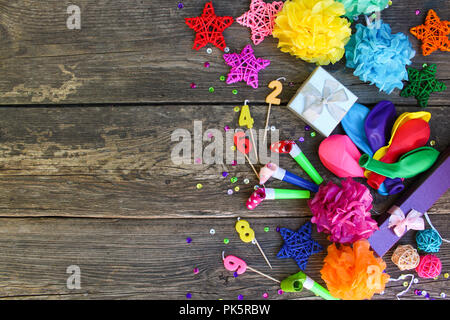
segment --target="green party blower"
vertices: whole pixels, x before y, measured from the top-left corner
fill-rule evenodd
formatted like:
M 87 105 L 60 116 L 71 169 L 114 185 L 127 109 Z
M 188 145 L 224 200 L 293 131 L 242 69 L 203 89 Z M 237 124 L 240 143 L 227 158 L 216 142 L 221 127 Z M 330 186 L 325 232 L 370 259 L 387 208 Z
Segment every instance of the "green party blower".
M 310 199 L 311 195 L 309 190 L 285 189 L 263 188 L 259 188 L 253 192 L 249 199 L 248 199 L 246 204 L 248 209 L 251 210 L 255 209 L 263 200 L 267 200 L 290 199 Z
M 301 292 L 305 288 L 311 291 L 317 296 L 319 296 L 326 300 L 341 300 L 334 297 L 330 294 L 328 290 L 323 287 L 309 277 L 301 271 L 297 272 L 299 273 L 294 274 L 283 280 L 281 282 L 280 286 L 283 291 L 288 292 Z
M 306 157 L 299 147 L 294 141 L 289 140 L 280 141 L 272 144 L 271 149 L 273 152 L 284 153 L 289 153 L 294 159 L 301 167 L 311 178 L 318 186 L 323 182 L 323 178 L 319 174 L 308 159 Z
M 439 156 L 439 152 L 433 148 L 429 147 L 420 147 L 402 155 L 396 163 L 386 163 L 373 159 L 367 154 L 362 155 L 359 160 L 359 165 L 367 170 L 372 171 L 380 175 L 394 179 L 395 178 L 411 178 L 429 169 L 435 162 Z

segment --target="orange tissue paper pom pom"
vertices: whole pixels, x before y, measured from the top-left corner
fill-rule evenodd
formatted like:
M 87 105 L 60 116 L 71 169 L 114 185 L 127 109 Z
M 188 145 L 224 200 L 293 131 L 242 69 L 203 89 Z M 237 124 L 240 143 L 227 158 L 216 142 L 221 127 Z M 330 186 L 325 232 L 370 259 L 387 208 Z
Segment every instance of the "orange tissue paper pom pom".
M 376 258 L 370 248 L 369 241 L 365 240 L 359 240 L 353 243 L 353 249 L 351 246 L 341 245 L 338 249 L 335 243 L 331 244 L 328 248 L 328 254 L 324 261 L 325 263 L 321 271 L 321 275 L 327 286 L 329 291 L 334 297 L 346 300 L 356 300 L 371 299 L 375 293 L 381 293 L 384 289 L 390 277 L 389 275 L 382 272 L 386 269 L 386 265 L 382 258 Z

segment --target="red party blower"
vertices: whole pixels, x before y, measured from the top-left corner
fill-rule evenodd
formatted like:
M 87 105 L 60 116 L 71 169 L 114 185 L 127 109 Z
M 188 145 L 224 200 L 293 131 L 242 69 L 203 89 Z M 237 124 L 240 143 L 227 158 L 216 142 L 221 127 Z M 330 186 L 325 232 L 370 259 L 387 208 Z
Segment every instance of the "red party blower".
M 417 148 L 424 146 L 427 142 L 430 136 L 430 128 L 428 123 L 421 119 L 412 119 L 403 124 L 400 128 L 398 128 L 386 153 L 380 160 L 381 162 L 388 163 L 393 163 L 397 161 L 399 157 L 408 152 Z M 368 180 L 368 184 L 373 188 L 377 190 L 387 177 L 385 177 L 372 171 Z

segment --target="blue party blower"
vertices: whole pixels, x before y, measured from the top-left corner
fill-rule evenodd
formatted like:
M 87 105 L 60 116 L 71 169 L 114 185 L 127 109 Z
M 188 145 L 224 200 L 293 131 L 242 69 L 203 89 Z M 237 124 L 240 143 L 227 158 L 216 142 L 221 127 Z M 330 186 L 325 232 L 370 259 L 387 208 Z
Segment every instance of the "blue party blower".
M 287 182 L 300 187 L 304 189 L 310 190 L 312 192 L 318 192 L 319 186 L 314 183 L 304 179 L 284 169 L 277 166 L 276 164 L 269 162 L 261 169 L 259 174 L 260 178 L 260 184 L 264 184 L 268 179 L 272 177 L 279 180 Z

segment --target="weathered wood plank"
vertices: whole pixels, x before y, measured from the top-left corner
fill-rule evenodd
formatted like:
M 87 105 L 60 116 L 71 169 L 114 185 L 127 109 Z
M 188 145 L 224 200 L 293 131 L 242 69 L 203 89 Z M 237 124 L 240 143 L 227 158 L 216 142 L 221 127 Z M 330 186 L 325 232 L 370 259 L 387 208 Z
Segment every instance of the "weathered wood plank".
M 277 226 L 297 229 L 307 220 L 303 218 L 285 218 L 259 219 L 248 217 L 260 244 L 270 260 L 274 269 L 269 269 L 255 246 L 241 242 L 234 228 L 235 219 L 197 219 L 194 224 L 193 219 L 162 219 L 155 223 L 149 220 L 111 219 L 69 219 L 47 218 L 13 219 L 1 218 L 0 223 L 0 247 L 3 255 L 0 261 L 0 297 L 6 299 L 158 299 L 184 299 L 187 292 L 192 293 L 193 299 L 237 299 L 238 294 L 242 294 L 245 300 L 252 299 L 262 300 L 262 294 L 267 291 L 270 299 L 316 299 L 308 290 L 295 294 L 277 295 L 277 284 L 250 271 L 236 278 L 222 267 L 221 251 L 243 258 L 250 266 L 281 280 L 299 270 L 293 259 L 277 259 L 276 255 L 282 245 L 282 239 L 275 230 Z M 414 299 L 414 288 L 427 290 L 433 298 L 439 298 L 440 292 L 448 290 L 449 282 L 441 275 L 438 280 L 420 280 L 405 297 Z M 324 284 L 320 276 L 323 258 L 327 255 L 325 251 L 311 256 L 305 272 L 318 282 Z M 68 275 L 65 270 L 71 265 L 78 265 L 81 270 L 81 289 L 68 290 L 66 286 Z M 395 299 L 395 294 L 404 289 L 401 282 L 391 282 L 383 295 L 376 295 L 373 299 Z M 432 219 L 444 238 L 449 236 L 448 215 L 435 215 Z M 443 262 L 443 273 L 448 271 L 450 251 L 448 245 L 443 245 L 438 255 Z M 387 272 L 393 277 L 398 277 L 402 272 L 390 261 L 391 251 L 383 258 L 388 265 Z M 318 234 L 314 228 L 312 237 L 325 247 L 330 244 L 323 234 Z M 414 232 L 410 231 L 400 242 L 414 244 Z M 186 237 L 192 237 L 192 244 L 186 244 Z M 199 268 L 199 274 L 192 273 L 194 266 Z M 216 230 L 215 236 L 208 233 L 211 228 Z M 223 242 L 224 237 L 231 241 L 227 246 Z M 262 230 L 267 226 L 271 229 L 268 233 Z
M 213 101 L 235 103 L 248 99 L 262 103 L 269 92 L 267 85 L 273 79 L 283 76 L 295 85 L 291 87 L 286 85 L 280 97 L 285 104 L 315 67 L 276 49 L 277 41 L 270 37 L 254 49 L 257 55 L 273 61 L 268 68 L 260 73 L 260 88 L 256 90 L 242 83 L 227 85 L 219 80 L 219 76 L 227 73 L 229 69 L 223 62 L 222 52 L 215 48 L 209 56 L 203 47 L 199 52 L 191 49 L 195 33 L 185 25 L 184 18 L 201 15 L 205 1 L 188 1 L 180 11 L 176 2 L 158 1 L 101 0 L 97 1 L 80 0 L 76 2 L 81 9 L 81 30 L 69 30 L 66 26 L 67 15 L 66 10 L 72 1 L 49 0 L 44 2 L 36 0 L 20 0 L 16 1 L 0 0 L 0 104 L 36 104 L 187 102 L 209 103 Z M 407 33 L 417 53 L 412 66 L 418 67 L 425 63 L 438 63 L 437 77 L 449 86 L 450 61 L 446 52 L 436 52 L 427 57 L 422 56 L 419 41 L 409 34 L 408 29 L 423 22 L 428 8 L 435 8 L 443 19 L 450 17 L 450 7 L 446 0 L 434 0 L 428 1 L 395 1 L 390 8 L 382 12 L 382 19 L 391 25 L 393 32 Z M 384 99 L 389 99 L 400 105 L 416 104 L 414 98 L 401 98 L 396 90 L 390 96 L 379 93 L 376 87 L 364 83 L 352 75 L 352 70 L 344 67 L 345 63 L 341 62 L 325 68 L 359 97 L 359 103 L 374 103 Z M 223 33 L 231 52 L 238 51 L 251 42 L 249 29 L 235 23 Z M 226 2 L 214 1 L 217 15 L 230 15 L 236 18 L 248 9 L 249 1 L 230 0 Z M 445 92 L 432 94 L 429 104 L 438 106 L 449 105 L 450 89 Z M 190 89 L 190 82 L 195 82 L 199 87 L 194 90 Z M 203 67 L 204 61 L 209 61 L 211 66 L 207 68 Z M 215 86 L 215 92 L 211 94 L 207 89 Z M 238 89 L 238 95 L 232 95 L 232 89 Z M 417 9 L 422 10 L 419 15 L 414 14 Z
M 230 108 L 218 105 L 198 106 L 169 105 L 157 107 L 120 107 L 14 108 L 8 107 L 0 108 L 0 216 L 69 216 L 92 217 L 226 217 L 246 214 L 245 202 L 257 181 L 248 163 L 235 166 L 229 164 L 196 164 L 192 155 L 192 164 L 174 164 L 171 159 L 171 151 L 177 142 L 171 142 L 171 133 L 178 128 L 188 129 L 193 135 L 193 120 L 202 120 L 203 130 L 215 128 L 222 132 L 225 125 L 232 127 L 237 123 L 238 114 Z M 305 137 L 305 142 L 300 144 L 307 156 L 325 180 L 339 180 L 320 163 L 317 153 L 318 147 L 323 138 L 318 135 L 313 139 L 306 130 L 303 123 L 282 107 L 275 107 L 272 112 L 271 121 L 280 131 L 280 139 Z M 251 214 L 257 216 L 310 216 L 305 200 L 288 200 L 264 203 Z M 449 144 L 449 131 L 445 109 L 433 107 L 431 123 L 432 137 L 436 142 L 436 148 L 441 151 Z M 280 156 L 280 165 L 305 178 L 310 179 L 289 156 Z M 266 106 L 252 106 L 252 115 L 255 120 L 255 128 L 264 126 Z M 380 212 L 386 209 L 396 197 L 383 197 L 372 191 L 375 197 L 375 209 Z M 432 211 L 444 213 L 450 209 L 450 199 L 448 193 L 437 202 Z M 290 188 L 285 182 L 273 181 L 269 186 Z M 227 190 L 239 185 L 240 191 L 228 196 Z M 413 111 L 417 108 L 398 108 L 398 112 Z M 238 177 L 236 185 L 229 182 L 232 175 Z M 222 177 L 222 171 L 230 172 L 227 178 Z M 201 183 L 204 187 L 198 191 L 196 184 Z M 250 180 L 249 184 L 242 183 L 245 178 Z M 202 146 L 207 147 L 211 142 L 204 142 Z

